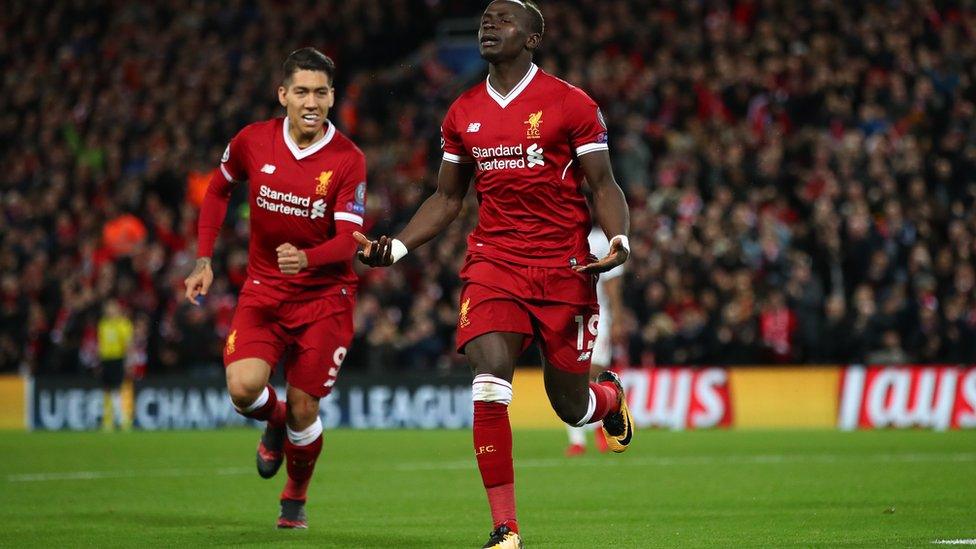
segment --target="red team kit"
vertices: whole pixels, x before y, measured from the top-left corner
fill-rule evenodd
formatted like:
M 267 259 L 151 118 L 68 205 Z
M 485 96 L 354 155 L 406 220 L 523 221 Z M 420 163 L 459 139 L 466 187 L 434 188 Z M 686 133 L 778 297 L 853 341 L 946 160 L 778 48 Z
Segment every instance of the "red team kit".
M 284 356 L 287 383 L 317 397 L 325 397 L 331 390 L 353 335 L 352 314 L 358 278 L 352 269 L 351 260 L 326 264 L 328 251 L 315 248 L 338 233 L 349 233 L 362 228 L 366 196 L 366 171 L 364 154 L 330 123 L 323 138 L 311 146 L 301 150 L 288 133 L 288 117 L 251 124 L 243 129 L 230 143 L 221 160 L 222 185 L 211 185 L 210 192 L 229 195 L 234 182 L 248 180 L 251 230 L 248 271 L 224 350 L 224 365 L 243 358 L 261 358 L 273 366 Z M 294 275 L 283 274 L 278 267 L 276 248 L 285 241 L 306 251 L 309 267 Z M 200 256 L 210 256 L 225 212 L 221 211 L 211 219 L 200 220 Z M 285 357 L 286 347 L 294 344 L 294 349 Z
M 548 74 L 533 64 L 523 80 L 503 97 L 485 81 L 462 94 L 450 107 L 442 128 L 444 161 L 475 164 L 475 188 L 480 205 L 478 225 L 468 238 L 468 254 L 460 276 L 465 282 L 461 297 L 456 347 L 460 350 L 473 339 L 488 332 L 502 331 L 526 334 L 526 347 L 536 335 L 545 359 L 556 368 L 580 374 L 589 371 L 598 313 L 594 275 L 575 272 L 572 267 L 590 262 L 587 237 L 592 225 L 586 201 L 580 189 L 584 176 L 577 157 L 595 151 L 608 150 L 606 125 L 596 103 L 578 88 Z
M 475 164 L 475 188 L 480 204 L 478 226 L 468 238 L 468 254 L 460 276 L 465 283 L 461 298 L 457 335 L 458 350 L 483 333 L 502 331 L 526 334 L 526 347 L 536 335 L 546 360 L 559 369 L 577 373 L 588 372 L 598 316 L 594 275 L 575 272 L 571 267 L 590 262 L 587 235 L 592 224 L 584 196 L 580 192 L 583 176 L 577 156 L 608 148 L 606 127 L 596 103 L 579 89 L 532 66 L 522 81 L 503 97 L 485 82 L 464 92 L 449 109 L 443 125 L 444 161 Z M 351 141 L 329 124 L 324 139 L 303 150 L 289 136 L 287 117 L 248 125 L 231 141 L 221 161 L 224 185 L 214 185 L 210 192 L 229 194 L 234 181 L 249 181 L 249 201 L 252 226 L 247 277 L 225 347 L 225 365 L 245 357 L 258 357 L 275 366 L 292 343 L 296 349 L 284 358 L 288 383 L 321 398 L 330 392 L 353 335 L 352 312 L 357 283 L 350 261 L 320 265 L 314 247 L 339 232 L 351 232 L 362 227 L 366 196 L 365 156 Z M 309 268 L 293 276 L 280 273 L 275 248 L 285 241 L 308 251 Z M 200 255 L 210 256 L 223 216 L 201 222 Z

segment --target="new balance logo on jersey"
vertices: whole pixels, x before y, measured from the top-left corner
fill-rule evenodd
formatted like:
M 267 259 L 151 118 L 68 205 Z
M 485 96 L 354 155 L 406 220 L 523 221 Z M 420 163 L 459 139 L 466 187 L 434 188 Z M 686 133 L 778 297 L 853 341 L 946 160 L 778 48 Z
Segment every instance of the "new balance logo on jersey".
M 467 129 L 467 133 L 475 133 L 479 132 L 481 125 L 481 123 L 473 122 L 474 123 L 470 123 Z
M 583 362 L 590 359 L 591 355 L 591 351 L 585 351 L 580 354 L 580 355 L 577 360 L 579 362 Z
M 544 150 L 536 144 L 533 144 L 527 148 L 527 166 L 530 168 L 537 166 L 543 166 L 544 164 L 543 154 Z
M 269 164 L 264 164 L 262 168 L 259 170 L 263 173 L 268 174 L 273 174 L 276 170 L 276 166 Z

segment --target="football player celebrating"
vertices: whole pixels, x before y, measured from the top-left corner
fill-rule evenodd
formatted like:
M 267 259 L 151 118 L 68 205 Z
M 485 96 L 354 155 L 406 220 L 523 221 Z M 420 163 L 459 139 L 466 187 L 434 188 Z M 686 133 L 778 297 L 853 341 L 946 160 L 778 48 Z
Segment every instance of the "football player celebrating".
M 350 265 L 357 246 L 352 233 L 362 226 L 366 192 L 365 155 L 326 118 L 334 102 L 334 62 L 314 48 L 304 48 L 291 53 L 284 63 L 284 79 L 278 90 L 279 103 L 287 110 L 287 116 L 248 125 L 230 141 L 203 201 L 198 226 L 198 257 L 195 268 L 185 281 L 187 299 L 198 305 L 198 296 L 205 296 L 213 280 L 211 258 L 216 238 L 223 222 L 234 182 L 249 181 L 250 233 L 248 270 L 224 350 L 227 388 L 236 410 L 244 416 L 268 422 L 256 452 L 259 476 L 271 479 L 287 456 L 287 481 L 280 497 L 279 528 L 306 528 L 305 502 L 307 488 L 322 445 L 322 424 L 319 417 L 319 401 L 331 391 L 353 335 L 353 310 L 358 279 Z M 287 407 L 268 382 L 275 367 L 283 357 L 287 388 Z
M 566 424 L 581 426 L 602 420 L 611 450 L 622 453 L 632 441 L 632 422 L 618 378 L 608 370 L 590 383 L 589 372 L 599 314 L 595 288 L 596 276 L 627 261 L 629 216 L 625 198 L 612 173 L 605 122 L 595 102 L 581 90 L 540 70 L 532 61 L 544 33 L 543 15 L 531 1 L 496 0 L 485 9 L 479 29 L 480 53 L 489 64 L 488 79 L 463 93 L 449 108 L 442 126 L 443 155 L 435 193 L 427 199 L 399 235 L 371 240 L 358 233 L 361 261 L 372 266 L 388 266 L 443 231 L 458 216 L 472 176 L 479 201 L 479 222 L 468 238 L 468 253 L 460 275 L 463 281 L 456 345 L 472 364 L 474 412 L 473 437 L 476 457 L 489 502 L 494 528 L 485 547 L 522 547 L 516 515 L 511 430 L 508 415 L 515 361 L 534 339 L 543 353 L 545 387 L 553 409 Z M 592 192 L 595 217 L 610 239 L 609 253 L 598 261 L 590 255 L 586 237 L 593 223 L 580 187 L 585 177 Z

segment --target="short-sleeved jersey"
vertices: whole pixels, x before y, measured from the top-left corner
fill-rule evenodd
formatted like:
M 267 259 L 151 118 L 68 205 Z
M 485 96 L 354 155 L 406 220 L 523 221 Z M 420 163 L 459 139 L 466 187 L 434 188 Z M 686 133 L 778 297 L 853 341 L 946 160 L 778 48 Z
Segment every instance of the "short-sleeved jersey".
M 221 159 L 220 170 L 228 181 L 249 181 L 250 231 L 248 279 L 241 291 L 254 291 L 286 301 L 302 300 L 335 292 L 354 291 L 359 278 L 352 270 L 352 260 L 306 269 L 294 275 L 282 274 L 278 266 L 276 248 L 287 242 L 302 250 L 319 245 L 335 236 L 337 223 L 346 222 L 362 225 L 366 198 L 366 174 L 365 157 L 355 144 L 328 123 L 323 138 L 302 150 L 289 135 L 286 117 L 248 125 L 232 139 Z
M 444 161 L 475 164 L 475 187 L 479 203 L 479 223 L 468 239 L 468 253 L 473 256 L 484 254 L 519 264 L 550 267 L 583 263 L 587 255 L 587 235 L 592 224 L 580 186 L 584 177 L 579 160 L 582 155 L 608 149 L 607 127 L 596 103 L 580 89 L 546 73 L 533 64 L 521 82 L 504 96 L 493 89 L 489 80 L 464 92 L 449 108 L 442 127 L 442 144 Z

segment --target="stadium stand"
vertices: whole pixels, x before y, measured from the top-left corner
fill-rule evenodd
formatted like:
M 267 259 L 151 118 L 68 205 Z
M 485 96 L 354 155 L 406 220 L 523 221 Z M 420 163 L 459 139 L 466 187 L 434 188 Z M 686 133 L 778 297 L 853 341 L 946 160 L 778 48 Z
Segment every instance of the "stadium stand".
M 615 360 L 634 365 L 971 361 L 976 352 L 976 13 L 964 3 L 779 2 L 765 1 L 667 2 L 582 0 L 541 3 L 550 25 L 537 64 L 586 90 L 600 103 L 609 121 L 614 168 L 631 204 L 633 254 L 625 284 L 627 313 L 614 330 Z M 432 189 L 438 163 L 438 125 L 458 90 L 484 76 L 452 65 L 439 23 L 474 20 L 483 3 L 396 0 L 382 3 L 352 0 L 300 4 L 266 1 L 144 3 L 114 1 L 13 3 L 0 24 L 0 63 L 4 68 L 0 106 L 0 371 L 79 372 L 92 365 L 101 303 L 116 297 L 145 332 L 139 351 L 150 374 L 183 371 L 220 376 L 220 350 L 246 263 L 247 207 L 237 195 L 215 259 L 218 278 L 202 309 L 182 303 L 182 280 L 192 266 L 197 208 L 206 180 L 232 133 L 247 123 L 276 115 L 276 63 L 297 46 L 315 45 L 333 56 L 339 66 L 337 107 L 331 118 L 365 150 L 370 169 L 369 223 L 374 234 L 396 230 Z M 357 335 L 345 368 L 379 373 L 390 369 L 442 371 L 465 367 L 453 350 L 458 268 L 476 213 L 474 202 L 446 235 L 410 256 L 402 268 L 365 271 L 356 318 Z

